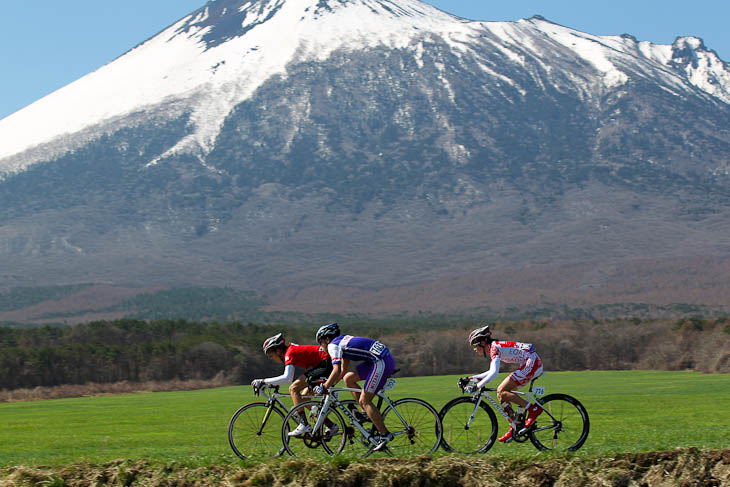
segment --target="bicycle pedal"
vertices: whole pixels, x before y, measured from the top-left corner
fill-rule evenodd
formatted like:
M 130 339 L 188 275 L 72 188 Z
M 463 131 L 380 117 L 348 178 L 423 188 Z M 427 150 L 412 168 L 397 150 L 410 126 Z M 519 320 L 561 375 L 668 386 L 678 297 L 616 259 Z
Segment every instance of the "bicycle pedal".
M 531 425 L 532 426 L 522 428 L 518 431 L 518 435 L 525 435 L 535 428 L 535 424 Z

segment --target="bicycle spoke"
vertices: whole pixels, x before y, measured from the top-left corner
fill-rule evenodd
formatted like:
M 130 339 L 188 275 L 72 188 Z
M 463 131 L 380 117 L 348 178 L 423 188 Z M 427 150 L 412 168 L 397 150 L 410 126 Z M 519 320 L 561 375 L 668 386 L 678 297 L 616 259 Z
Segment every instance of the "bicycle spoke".
M 327 414 L 325 422 L 322 427 L 317 430 L 313 429 L 317 420 L 317 415 L 321 406 L 320 401 L 309 401 L 300 404 L 290 411 L 281 430 L 281 439 L 287 452 L 291 455 L 299 457 L 316 458 L 324 458 L 339 452 L 344 448 L 346 439 L 346 425 L 344 420 L 338 412 L 330 409 Z M 289 432 L 294 431 L 299 425 L 303 417 L 312 430 L 299 436 L 290 436 Z
M 395 410 L 390 407 L 384 413 L 385 424 L 388 430 L 396 436 L 388 445 L 388 449 L 391 454 L 397 456 L 406 456 L 431 453 L 437 449 L 441 440 L 441 423 L 437 413 L 427 402 L 417 399 L 410 398 L 397 401 L 393 404 Z
M 476 404 L 471 397 L 462 397 L 453 400 L 444 407 L 440 414 L 443 424 L 444 431 L 442 444 L 445 450 L 463 453 L 470 453 L 485 452 L 493 445 L 497 435 L 497 421 L 493 411 L 484 404 L 480 404 L 479 408 L 475 411 Z M 473 413 L 474 415 L 472 422 L 466 425 Z
M 362 433 L 349 419 L 345 419 L 347 425 L 346 452 L 349 452 L 359 457 L 363 457 L 367 455 L 370 449 L 374 446 L 369 439 L 370 435 L 377 435 L 377 430 L 364 413 L 360 411 L 357 401 L 353 400 L 342 400 L 340 405 L 351 411 L 357 411 L 368 419 L 360 425 L 367 431 L 367 434 Z
M 278 455 L 282 449 L 281 438 L 281 430 L 284 418 L 284 414 L 276 408 L 272 408 L 263 403 L 253 403 L 239 409 L 230 421 L 228 434 L 231 447 L 240 458 L 250 460 L 263 460 Z
M 543 405 L 544 412 L 537 418 L 534 431 L 530 432 L 530 439 L 538 449 L 549 450 L 576 450 L 585 442 L 589 429 L 589 422 L 587 413 L 582 405 L 575 398 L 562 394 L 555 394 L 544 398 Z

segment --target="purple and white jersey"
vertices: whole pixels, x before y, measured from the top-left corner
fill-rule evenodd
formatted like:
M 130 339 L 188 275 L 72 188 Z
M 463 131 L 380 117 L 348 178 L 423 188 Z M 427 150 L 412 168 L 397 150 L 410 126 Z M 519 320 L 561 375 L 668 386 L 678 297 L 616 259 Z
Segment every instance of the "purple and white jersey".
M 341 363 L 342 359 L 346 359 L 360 362 L 364 361 L 373 362 L 381 360 L 390 353 L 388 347 L 376 340 L 369 338 L 346 335 L 341 335 L 333 339 L 329 344 L 327 350 L 332 360 L 333 364 Z

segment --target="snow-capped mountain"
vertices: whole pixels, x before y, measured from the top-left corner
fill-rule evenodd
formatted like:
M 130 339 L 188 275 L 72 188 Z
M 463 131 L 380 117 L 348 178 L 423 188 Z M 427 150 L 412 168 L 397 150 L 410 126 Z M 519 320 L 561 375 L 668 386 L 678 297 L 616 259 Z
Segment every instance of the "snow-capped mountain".
M 418 64 L 429 43 L 442 42 L 452 55 L 472 62 L 490 78 L 525 93 L 519 79 L 512 79 L 486 55 L 495 54 L 516 68 L 522 67 L 537 80 L 542 74 L 534 68 L 543 66 L 549 75 L 555 61 L 569 60 L 583 65 L 562 83 L 590 98 L 599 96 L 632 80 L 649 77 L 677 96 L 699 91 L 730 105 L 730 65 L 722 61 L 697 38 L 678 38 L 672 46 L 640 42 L 629 36 L 600 37 L 565 28 L 538 17 L 516 22 L 479 22 L 456 18 L 418 0 L 358 0 L 336 1 L 302 0 L 232 1 L 220 0 L 211 2 L 109 64 L 1 121 L 0 169 L 5 173 L 24 169 L 28 164 L 63 152 L 111 129 L 83 131 L 90 127 L 118 127 L 120 122 L 134 124 L 137 116 L 126 122 L 121 119 L 148 111 L 172 118 L 189 109 L 194 131 L 160 157 L 180 151 L 205 156 L 212 148 L 225 118 L 235 106 L 249 98 L 267 80 L 275 76 L 285 76 L 288 64 L 324 61 L 336 51 L 353 52 L 376 48 L 411 50 Z M 51 142 L 50 152 L 38 151 L 22 157 L 8 158 Z
M 105 66 L 0 121 L 0 249 L 11 266 L 2 277 L 5 285 L 99 281 L 138 284 L 224 284 L 273 292 L 326 284 L 374 289 L 532 266 L 591 269 L 592 274 L 570 288 L 571 298 L 592 300 L 608 279 L 600 269 L 638 259 L 728 255 L 728 180 L 730 144 L 730 67 L 696 37 L 680 37 L 671 45 L 657 45 L 627 36 L 594 36 L 536 17 L 515 22 L 475 21 L 454 17 L 418 0 L 213 0 Z

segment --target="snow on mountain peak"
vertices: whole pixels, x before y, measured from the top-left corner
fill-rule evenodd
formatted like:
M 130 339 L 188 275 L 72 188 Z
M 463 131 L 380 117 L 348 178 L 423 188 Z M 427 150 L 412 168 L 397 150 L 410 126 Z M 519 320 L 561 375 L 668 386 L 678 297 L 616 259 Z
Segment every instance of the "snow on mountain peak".
M 672 45 L 672 57 L 667 63 L 686 77 L 692 85 L 709 94 L 730 104 L 730 64 L 721 60 L 715 52 L 706 48 L 702 39 L 691 36 L 687 37 L 678 37 Z
M 705 51 L 707 50 L 702 39 L 692 36 L 688 36 L 686 37 L 678 37 L 673 44 L 673 48 L 678 49 L 683 49 L 700 50 Z
M 9 157 L 59 137 L 67 138 L 87 127 L 105 122 L 164 103 L 174 108 L 176 101 L 195 98 L 195 109 L 190 117 L 196 131 L 171 150 L 203 154 L 209 149 L 225 117 L 236 104 L 246 99 L 266 80 L 275 75 L 286 75 L 286 65 L 293 61 L 325 59 L 337 49 L 359 49 L 383 45 L 393 48 L 404 48 L 415 38 L 432 31 L 448 40 L 457 37 L 468 27 L 464 21 L 417 0 L 246 0 L 216 0 L 187 16 L 114 61 L 0 121 L 0 174 L 20 171 L 34 160 Z M 53 155 L 52 148 L 35 156 L 35 160 Z M 65 140 L 58 150 L 68 149 L 70 141 Z
M 700 38 L 680 37 L 671 47 L 638 42 L 630 36 L 594 36 L 555 24 L 539 16 L 517 22 L 475 22 L 453 16 L 419 0 L 213 0 L 112 62 L 0 121 L 0 175 L 17 172 L 37 161 L 47 160 L 127 123 L 135 123 L 130 114 L 154 114 L 161 119 L 177 117 L 188 112 L 192 131 L 169 151 L 147 164 L 153 164 L 173 153 L 186 152 L 203 158 L 211 148 L 226 117 L 237 104 L 249 98 L 265 81 L 275 76 L 286 77 L 289 63 L 326 60 L 334 51 L 351 51 L 381 47 L 412 50 L 418 62 L 424 51 L 425 41 L 441 40 L 459 57 L 469 51 L 478 59 L 488 49 L 498 50 L 517 65 L 524 66 L 528 59 L 550 71 L 556 59 L 580 58 L 596 72 L 570 76 L 581 82 L 580 76 L 591 76 L 587 86 L 602 85 L 604 90 L 619 87 L 638 72 L 655 74 L 676 92 L 696 88 L 730 104 L 730 67 L 705 47 Z M 484 70 L 522 92 L 519 84 L 484 63 Z

